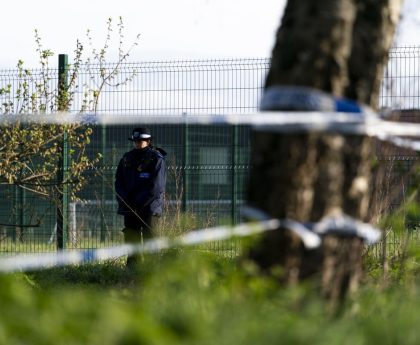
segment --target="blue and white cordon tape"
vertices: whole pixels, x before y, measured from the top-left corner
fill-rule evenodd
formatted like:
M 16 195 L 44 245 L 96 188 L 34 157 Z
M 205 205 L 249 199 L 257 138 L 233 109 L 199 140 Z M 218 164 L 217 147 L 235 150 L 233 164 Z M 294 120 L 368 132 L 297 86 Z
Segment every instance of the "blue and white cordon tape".
M 70 250 L 53 253 L 27 254 L 21 254 L 0 259 L 0 272 L 10 272 L 35 270 L 69 265 L 90 263 L 92 262 L 113 259 L 127 255 L 153 253 L 172 248 L 195 245 L 227 239 L 234 237 L 243 237 L 262 233 L 268 231 L 283 229 L 288 229 L 300 237 L 304 246 L 309 250 L 318 248 L 322 242 L 321 237 L 326 234 L 334 234 L 340 236 L 350 236 L 359 237 L 369 244 L 375 244 L 380 238 L 382 232 L 370 225 L 345 216 L 328 217 L 315 224 L 305 224 L 290 220 L 268 219 L 267 215 L 260 211 L 245 206 L 243 213 L 245 217 L 259 221 L 241 224 L 233 227 L 223 226 L 192 231 L 174 239 L 170 239 L 165 237 L 148 240 L 141 244 L 128 244 L 106 248 L 86 250 Z
M 336 97 L 323 91 L 311 88 L 298 86 L 284 86 L 276 85 L 267 88 L 264 93 L 260 105 L 260 109 L 264 111 L 307 111 L 330 112 L 341 112 L 357 114 L 361 117 L 367 113 L 372 113 L 372 111 L 367 107 L 361 105 L 354 101 L 348 99 Z
M 216 114 L 202 115 L 178 114 L 128 115 L 120 114 L 116 117 L 113 113 L 89 114 L 59 113 L 55 114 L 8 114 L 0 116 L 1 125 L 6 126 L 19 123 L 116 125 L 129 124 L 133 125 L 144 124 L 175 124 L 218 125 L 222 124 L 239 125 L 249 125 L 260 131 L 287 132 L 315 131 L 365 135 L 387 141 L 404 148 L 420 151 L 420 142 L 406 137 L 420 137 L 420 124 L 385 121 L 370 109 L 349 100 L 337 98 L 323 92 L 308 88 L 275 86 L 265 90 L 260 107 L 263 112 L 244 114 Z M 244 214 L 247 218 L 257 220 L 257 222 L 243 224 L 233 227 L 218 227 L 193 231 L 175 239 L 159 238 L 146 241 L 142 244 L 124 245 L 114 247 L 89 250 L 76 250 L 41 254 L 21 255 L 0 259 L 0 271 L 7 272 L 32 270 L 50 267 L 86 263 L 101 260 L 105 260 L 132 254 L 153 253 L 174 247 L 193 245 L 235 237 L 247 236 L 285 227 L 300 237 L 305 247 L 311 250 L 321 245 L 321 236 L 331 233 L 344 236 L 356 236 L 361 238 L 368 244 L 377 243 L 382 232 L 368 224 L 363 223 L 344 215 L 324 218 L 318 223 L 304 224 L 291 220 L 283 220 L 271 219 L 261 211 L 246 207 Z
M 0 123 L 2 127 L 19 123 L 111 125 L 165 124 L 218 125 L 224 124 L 235 125 L 249 125 L 259 131 L 282 132 L 289 133 L 315 131 L 365 135 L 389 142 L 397 146 L 420 151 L 420 141 L 406 138 L 420 138 L 420 123 L 404 123 L 384 120 L 368 107 L 360 105 L 352 100 L 334 97 L 322 91 L 303 87 L 283 86 L 273 86 L 264 91 L 260 106 L 261 112 L 236 114 L 180 114 L 176 113 L 154 114 L 120 114 L 116 116 L 112 113 L 88 114 L 65 113 L 45 114 L 10 114 L 0 115 Z

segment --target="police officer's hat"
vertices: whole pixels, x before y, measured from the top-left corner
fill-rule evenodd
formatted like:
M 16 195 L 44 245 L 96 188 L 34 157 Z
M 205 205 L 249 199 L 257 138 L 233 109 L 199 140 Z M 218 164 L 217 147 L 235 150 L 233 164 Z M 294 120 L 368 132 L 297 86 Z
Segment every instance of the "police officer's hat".
M 142 127 L 140 128 L 136 128 L 134 129 L 130 138 L 127 139 L 131 141 L 144 140 L 148 140 L 152 138 L 150 131 L 148 128 L 144 128 Z

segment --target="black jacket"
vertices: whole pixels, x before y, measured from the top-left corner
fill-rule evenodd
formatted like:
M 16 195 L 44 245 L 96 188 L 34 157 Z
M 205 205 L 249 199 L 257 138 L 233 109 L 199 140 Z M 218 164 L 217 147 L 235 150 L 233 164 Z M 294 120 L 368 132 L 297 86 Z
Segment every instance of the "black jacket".
M 161 215 L 163 210 L 163 203 L 166 179 L 166 170 L 164 156 L 167 154 L 162 150 L 153 148 L 149 146 L 143 149 L 134 149 L 124 154 L 117 168 L 115 180 L 115 187 L 117 200 L 119 205 L 117 214 L 126 215 L 134 211 L 138 213 L 150 215 Z

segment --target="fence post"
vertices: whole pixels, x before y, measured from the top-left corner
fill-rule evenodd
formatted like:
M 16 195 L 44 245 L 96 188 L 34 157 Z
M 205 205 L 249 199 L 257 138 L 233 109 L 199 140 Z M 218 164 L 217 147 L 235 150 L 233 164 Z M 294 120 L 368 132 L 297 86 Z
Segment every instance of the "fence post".
M 189 128 L 187 122 L 185 120 L 184 124 L 184 135 L 183 158 L 183 185 L 182 206 L 182 210 L 185 214 L 187 211 L 188 195 L 187 195 L 189 191 L 189 178 L 187 168 L 188 170 L 189 158 Z M 185 113 L 183 114 L 184 120 L 188 119 L 187 118 L 187 114 Z
M 238 125 L 232 125 L 232 139 L 231 162 L 232 169 L 231 180 L 232 187 L 231 200 L 231 212 L 232 224 L 234 225 L 236 224 L 237 210 L 237 200 L 238 188 L 236 167 L 237 163 L 237 159 L 238 137 Z
M 13 203 L 11 206 L 11 214 L 12 224 L 17 224 L 16 220 L 17 216 L 16 217 L 17 207 L 16 199 L 17 201 L 16 194 L 16 190 L 17 186 L 14 185 L 9 188 L 13 188 L 13 191 L 14 195 L 12 201 L 13 199 Z M 16 241 L 16 236 L 17 228 L 18 227 L 14 226 L 7 230 L 7 235 L 11 237 L 13 243 L 17 242 Z
M 19 223 L 18 223 L 20 228 L 19 237 L 19 242 L 21 243 L 23 242 L 24 232 L 25 214 L 24 210 L 26 203 L 26 194 L 24 189 L 20 187 L 18 188 L 19 200 Z
M 67 132 L 64 129 L 61 147 L 61 154 L 58 163 L 57 183 L 62 183 L 61 187 L 62 195 L 58 194 L 59 200 L 56 213 L 57 231 L 57 249 L 60 250 L 65 248 L 66 242 L 66 237 L 68 233 L 68 186 L 65 182 L 67 178 L 68 168 L 68 156 L 69 152 Z M 67 93 L 68 83 L 68 54 L 59 54 L 58 59 L 58 111 L 66 111 L 68 106 L 68 97 Z
M 112 227 L 111 236 L 112 242 L 115 238 L 115 237 L 117 226 L 117 213 L 114 207 L 112 207 Z M 112 165 L 114 173 L 118 164 L 117 157 L 117 151 L 115 142 L 113 142 L 112 145 Z M 114 183 L 112 183 L 112 194 L 114 202 L 115 202 L 115 198 L 116 192 Z
M 21 186 L 15 184 L 15 201 L 14 203 L 15 211 L 13 219 L 15 225 L 14 230 L 12 237 L 15 244 L 17 239 L 20 243 L 23 242 L 23 229 L 24 229 L 23 225 L 25 220 L 24 217 L 24 209 L 26 194 Z M 22 177 L 22 167 L 19 173 L 19 181 Z M 20 146 L 19 150 L 21 151 L 22 147 Z
M 100 195 L 101 203 L 101 209 L 102 209 L 100 229 L 100 241 L 101 243 L 105 242 L 106 235 L 106 231 L 105 216 L 109 212 L 106 212 L 106 199 L 105 197 L 106 187 L 105 185 L 107 177 L 104 167 L 106 163 L 106 129 L 105 125 L 101 125 L 101 143 L 102 163 L 102 167 L 101 190 L 101 197 Z
M 17 224 L 21 224 L 23 223 L 19 223 L 19 219 L 20 209 L 22 205 L 20 204 L 21 198 L 20 199 L 21 188 L 16 185 L 14 187 L 15 191 L 14 200 L 13 225 L 15 223 L 14 230 L 12 233 L 12 237 L 13 243 L 16 243 L 17 237 L 18 239 L 18 234 L 20 231 L 19 225 Z

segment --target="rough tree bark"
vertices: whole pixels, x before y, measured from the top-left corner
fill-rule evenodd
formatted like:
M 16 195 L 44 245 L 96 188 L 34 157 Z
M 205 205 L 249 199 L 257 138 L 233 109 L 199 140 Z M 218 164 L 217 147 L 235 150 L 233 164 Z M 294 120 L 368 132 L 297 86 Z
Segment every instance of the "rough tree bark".
M 376 108 L 378 104 L 379 88 L 388 53 L 400 14 L 402 0 L 289 0 L 278 32 L 272 54 L 272 61 L 265 87 L 294 85 L 319 89 L 340 97 L 346 97 Z M 296 134 L 272 133 L 266 132 L 253 132 L 252 149 L 252 170 L 249 184 L 248 203 L 278 218 L 289 218 L 303 222 L 320 220 L 323 216 L 343 213 L 362 220 L 366 219 L 369 205 L 370 164 L 372 156 L 370 139 L 365 136 L 315 133 L 302 133 Z M 266 234 L 259 244 L 251 250 L 250 255 L 263 270 L 268 271 L 280 264 L 284 269 L 283 281 L 292 283 L 315 274 L 320 274 L 321 291 L 326 297 L 336 299 L 357 288 L 362 274 L 362 254 L 363 244 L 359 238 L 346 239 L 329 236 L 324 238 L 321 250 L 311 252 L 304 250 L 299 240 L 287 230 Z

